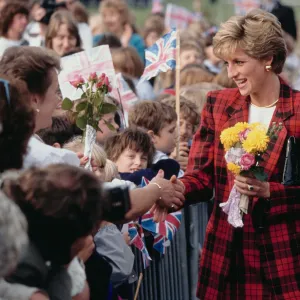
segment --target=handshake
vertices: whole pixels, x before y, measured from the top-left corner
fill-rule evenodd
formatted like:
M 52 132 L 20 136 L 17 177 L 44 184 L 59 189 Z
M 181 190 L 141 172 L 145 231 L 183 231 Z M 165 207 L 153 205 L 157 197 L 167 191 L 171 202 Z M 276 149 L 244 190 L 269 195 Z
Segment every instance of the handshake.
M 154 221 L 159 222 L 165 220 L 168 213 L 180 209 L 184 205 L 185 197 L 184 198 L 185 187 L 182 181 L 178 180 L 174 174 L 169 181 L 164 178 L 164 173 L 161 169 L 155 178 L 151 179 L 150 185 L 155 185 L 159 188 L 160 192 L 160 196 L 152 207 L 150 211 L 154 214 Z

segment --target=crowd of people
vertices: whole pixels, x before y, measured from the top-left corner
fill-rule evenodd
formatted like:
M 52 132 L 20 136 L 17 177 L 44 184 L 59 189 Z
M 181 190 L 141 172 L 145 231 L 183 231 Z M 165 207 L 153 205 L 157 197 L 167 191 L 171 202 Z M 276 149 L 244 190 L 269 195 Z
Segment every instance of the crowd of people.
M 210 200 L 214 195 L 214 206 L 206 231 L 206 239 L 200 262 L 198 297 L 202 299 L 300 299 L 300 231 L 298 185 L 286 186 L 282 184 L 282 173 L 284 168 L 286 139 L 291 136 L 299 138 L 299 92 L 295 91 L 300 80 L 298 64 L 300 60 L 295 52 L 297 33 L 283 31 L 278 19 L 271 13 L 278 1 L 265 0 L 264 10 L 253 10 L 246 15 L 233 17 L 216 29 L 204 16 L 180 32 L 180 115 L 175 114 L 175 69 L 161 74 L 149 81 L 138 81 L 144 72 L 145 50 L 171 29 L 166 27 L 163 13 L 154 13 L 148 16 L 142 28 L 138 28 L 126 0 L 101 0 L 98 14 L 91 17 L 83 4 L 73 0 L 51 2 L 41 1 L 2 0 L 0 14 L 0 157 L 1 181 L 0 204 L 0 299 L 12 300 L 81 299 L 133 299 L 131 286 L 137 277 L 133 266 L 134 256 L 131 250 L 128 232 L 121 232 L 121 225 L 137 219 L 152 208 L 155 220 L 164 220 L 166 214 L 179 210 L 185 205 Z M 109 45 L 116 74 L 120 73 L 139 100 L 128 110 L 128 127 L 124 128 L 122 105 L 110 95 L 105 95 L 105 102 L 115 104 L 118 111 L 105 114 L 99 121 L 91 158 L 91 171 L 84 169 L 89 157 L 84 156 L 83 131 L 77 127 L 72 113 L 62 109 L 58 74 L 61 69 L 60 58 L 100 45 Z M 272 123 L 280 123 L 282 128 L 276 141 L 270 143 L 267 159 L 262 164 L 268 174 L 267 182 L 244 176 L 235 176 L 226 169 L 224 149 L 220 142 L 220 132 L 238 122 L 261 123 L 268 127 Z M 248 212 L 243 218 L 244 228 L 233 228 L 219 205 L 227 200 L 233 184 L 241 194 L 251 197 Z M 150 181 L 146 187 L 139 187 L 144 176 Z M 257 225 L 257 215 L 263 215 L 264 222 Z

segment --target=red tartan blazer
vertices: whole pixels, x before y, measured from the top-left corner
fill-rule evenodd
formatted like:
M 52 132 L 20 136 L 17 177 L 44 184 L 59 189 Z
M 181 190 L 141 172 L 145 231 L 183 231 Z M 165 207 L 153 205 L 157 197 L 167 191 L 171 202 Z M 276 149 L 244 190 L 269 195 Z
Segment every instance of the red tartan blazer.
M 271 122 L 283 123 L 283 127 L 276 141 L 271 141 L 261 164 L 268 175 L 268 180 L 271 194 L 267 216 L 263 232 L 254 231 L 251 214 L 257 199 L 250 200 L 249 213 L 243 217 L 244 225 L 242 230 L 243 238 L 240 250 L 243 254 L 243 263 L 238 266 L 240 273 L 243 277 L 244 285 L 238 299 L 300 299 L 300 186 L 285 186 L 281 184 L 287 137 L 292 136 L 300 137 L 300 92 L 294 91 L 281 80 L 280 97 Z M 222 130 L 232 126 L 239 122 L 248 122 L 249 97 L 241 96 L 238 89 L 226 89 L 218 91 L 210 92 L 207 99 L 207 104 L 202 113 L 201 124 L 195 135 L 190 154 L 187 170 L 182 180 L 185 185 L 187 193 L 197 190 L 201 192 L 208 188 L 215 188 L 215 200 L 213 212 L 206 229 L 206 238 L 200 264 L 200 271 L 198 285 L 198 297 L 202 300 L 223 299 L 222 294 L 226 288 L 231 260 L 231 253 L 234 248 L 233 239 L 234 229 L 227 221 L 227 216 L 218 205 L 227 200 L 234 181 L 233 175 L 228 172 L 224 158 L 225 152 L 220 140 L 220 134 Z M 199 201 L 205 201 L 200 196 Z

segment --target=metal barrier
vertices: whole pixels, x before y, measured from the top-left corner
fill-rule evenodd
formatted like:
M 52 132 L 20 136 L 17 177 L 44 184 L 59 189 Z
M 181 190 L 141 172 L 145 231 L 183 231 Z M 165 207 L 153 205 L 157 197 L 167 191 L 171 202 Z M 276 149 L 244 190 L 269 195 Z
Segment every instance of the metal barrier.
M 200 203 L 184 209 L 182 223 L 171 244 L 167 249 L 164 257 L 154 253 L 153 260 L 148 268 L 144 271 L 141 253 L 134 248 L 135 260 L 134 270 L 138 274 L 143 273 L 143 278 L 138 297 L 139 300 L 195 300 L 198 274 L 198 270 L 199 250 L 204 241 L 205 232 L 207 221 L 207 203 Z M 137 283 L 135 283 L 133 287 L 135 291 Z

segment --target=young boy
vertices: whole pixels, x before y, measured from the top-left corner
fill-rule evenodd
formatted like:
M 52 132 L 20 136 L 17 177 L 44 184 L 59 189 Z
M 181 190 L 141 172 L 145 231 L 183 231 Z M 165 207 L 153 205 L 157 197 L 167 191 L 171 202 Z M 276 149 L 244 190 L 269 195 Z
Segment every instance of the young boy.
M 189 148 L 191 144 L 195 131 L 199 124 L 200 118 L 195 104 L 181 96 L 180 99 L 180 135 L 179 156 L 177 160 L 176 149 L 171 153 L 170 157 L 178 161 L 182 170 L 185 171 L 187 165 L 189 152 Z M 174 95 L 169 97 L 161 100 L 161 102 L 170 106 L 175 110 L 175 106 L 176 100 Z
M 171 107 L 165 104 L 154 101 L 144 101 L 136 104 L 129 112 L 129 126 L 135 126 L 144 129 L 148 134 L 150 136 L 156 150 L 153 160 L 153 163 L 157 163 L 160 159 L 169 159 L 168 155 L 175 149 L 177 132 L 176 131 L 176 124 L 177 116 L 175 110 Z
M 150 180 L 154 177 L 160 169 L 164 170 L 165 178 L 170 179 L 173 174 L 177 174 L 180 166 L 172 160 L 166 160 L 161 163 L 152 164 L 153 157 L 155 149 L 154 148 L 150 138 L 147 133 L 141 130 L 133 128 L 129 128 L 111 137 L 105 142 L 105 149 L 108 158 L 116 164 L 119 172 L 122 179 L 131 181 L 138 185 L 140 184 L 143 176 Z
M 180 53 L 180 66 L 182 70 L 186 65 L 191 64 L 200 64 L 204 61 L 205 57 L 204 51 L 199 44 L 195 41 L 185 41 L 181 44 Z

